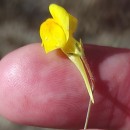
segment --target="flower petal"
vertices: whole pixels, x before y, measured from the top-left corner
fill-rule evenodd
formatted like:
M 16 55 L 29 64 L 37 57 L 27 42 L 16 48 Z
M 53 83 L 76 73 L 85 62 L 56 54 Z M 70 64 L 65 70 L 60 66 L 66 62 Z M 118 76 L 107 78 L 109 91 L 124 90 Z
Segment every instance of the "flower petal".
M 73 16 L 69 14 L 69 31 L 71 36 L 75 31 L 76 31 L 77 27 L 78 20 Z
M 55 21 L 57 21 L 57 22 L 63 29 L 65 33 L 67 41 L 69 37 L 69 15 L 67 11 L 62 7 L 55 4 L 51 4 L 49 7 L 50 12 Z
M 40 34 L 42 41 L 42 46 L 44 46 L 46 53 L 59 48 L 63 48 L 65 45 L 67 41 L 66 38 L 65 34 L 62 28 L 58 25 L 54 19 L 50 18 L 48 19 L 44 22 L 41 24 L 40 29 Z

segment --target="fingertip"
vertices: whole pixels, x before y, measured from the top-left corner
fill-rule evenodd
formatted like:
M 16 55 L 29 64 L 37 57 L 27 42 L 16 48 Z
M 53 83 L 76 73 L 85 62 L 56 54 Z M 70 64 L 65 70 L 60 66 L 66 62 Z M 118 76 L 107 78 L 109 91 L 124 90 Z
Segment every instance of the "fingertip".
M 21 48 L 9 54 L 2 59 L 0 66 L 0 72 L 3 74 L 0 77 L 1 88 L 0 89 L 0 103 L 1 101 L 0 110 L 0 114 L 9 119 L 13 121 L 18 123 L 32 125 L 48 127 L 70 128 L 72 127 L 78 127 L 82 125 L 82 118 L 85 118 L 85 116 L 80 116 L 87 110 L 83 107 L 79 107 L 78 104 L 81 102 L 86 102 L 86 93 L 84 85 L 83 80 L 80 75 L 80 74 L 74 65 L 63 55 L 59 56 L 60 52 L 55 51 L 50 53 L 46 55 L 42 49 L 39 44 L 33 44 Z

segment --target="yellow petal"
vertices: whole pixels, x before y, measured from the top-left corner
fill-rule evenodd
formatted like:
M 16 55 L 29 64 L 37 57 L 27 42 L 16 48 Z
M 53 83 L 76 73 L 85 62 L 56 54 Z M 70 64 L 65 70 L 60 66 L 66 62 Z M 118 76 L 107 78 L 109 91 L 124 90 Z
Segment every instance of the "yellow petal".
M 69 54 L 78 55 L 76 56 L 82 57 L 83 53 L 83 49 L 80 42 L 79 42 L 75 39 L 74 38 L 71 34 L 66 44 L 63 48 L 61 48 L 64 53 Z
M 54 19 L 48 18 L 50 19 L 48 19 L 44 22 L 41 24 L 40 29 L 40 34 L 42 41 L 42 46 L 44 46 L 46 53 L 56 49 L 64 47 L 67 41 L 66 42 L 66 37 L 64 32 L 62 28 L 58 25 Z
M 73 53 L 74 54 L 76 49 L 75 45 L 75 41 L 76 41 L 72 36 L 70 37 L 69 37 L 68 41 L 67 41 L 65 46 L 62 48 L 61 48 L 64 53 L 66 54 Z
M 57 21 L 57 22 L 63 29 L 65 33 L 67 41 L 69 37 L 69 15 L 67 11 L 62 7 L 55 4 L 51 4 L 49 7 L 50 12 L 55 21 Z
M 91 87 L 89 80 L 88 81 L 89 78 L 86 73 L 86 71 L 82 61 L 79 56 L 69 55 L 68 54 L 69 59 L 74 63 L 80 72 L 83 78 L 87 89 L 91 100 L 93 104 L 94 102 L 94 100 Z
M 78 23 L 77 19 L 73 16 L 69 14 L 69 31 L 71 36 L 76 30 L 77 28 L 77 21 Z

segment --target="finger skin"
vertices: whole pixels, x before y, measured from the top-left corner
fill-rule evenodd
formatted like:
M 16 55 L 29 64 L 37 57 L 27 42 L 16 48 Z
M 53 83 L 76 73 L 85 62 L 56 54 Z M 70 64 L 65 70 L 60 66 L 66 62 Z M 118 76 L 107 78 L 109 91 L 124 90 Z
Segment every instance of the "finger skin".
M 63 128 L 83 128 L 84 123 L 88 105 L 89 97 L 83 80 L 78 70 L 75 66 L 60 50 L 51 52 L 46 54 L 39 44 L 33 44 L 21 48 L 9 54 L 3 58 L 0 62 L 0 114 L 10 120 L 17 123 L 28 125 L 32 125 L 44 127 Z M 85 46 L 85 50 L 87 59 L 91 69 L 94 76 L 95 84 L 95 89 L 94 94 L 95 102 L 92 106 L 89 122 L 89 128 L 99 128 L 106 129 L 104 128 L 115 129 L 126 129 L 130 128 L 129 122 L 130 120 L 130 79 L 129 81 L 130 73 L 130 51 L 126 49 L 118 49 L 109 47 L 93 46 Z

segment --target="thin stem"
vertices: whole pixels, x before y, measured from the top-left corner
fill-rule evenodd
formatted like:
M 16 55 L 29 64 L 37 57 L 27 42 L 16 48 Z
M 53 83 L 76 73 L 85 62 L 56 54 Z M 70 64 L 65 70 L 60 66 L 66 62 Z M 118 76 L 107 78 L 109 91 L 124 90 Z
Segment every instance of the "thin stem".
M 86 119 L 84 127 L 84 130 L 86 130 L 86 129 L 88 125 L 88 123 L 90 112 L 92 104 L 91 100 L 90 98 L 88 108 L 87 112 Z
M 88 110 L 87 111 L 85 123 L 84 128 L 84 130 L 86 130 L 88 126 L 88 124 L 90 113 L 91 108 L 92 104 L 91 98 L 90 100 L 89 98 Z M 92 81 L 92 94 L 94 91 L 94 85 Z
M 92 88 L 92 94 L 94 91 L 94 80 L 93 75 L 90 68 L 86 58 L 85 57 L 81 57 L 82 60 L 88 72 L 88 76 L 89 75 Z M 86 130 L 88 126 L 88 122 L 90 114 L 90 109 L 91 111 L 92 102 L 90 98 L 89 101 L 89 102 L 87 111 L 85 123 L 84 128 L 84 130 Z

